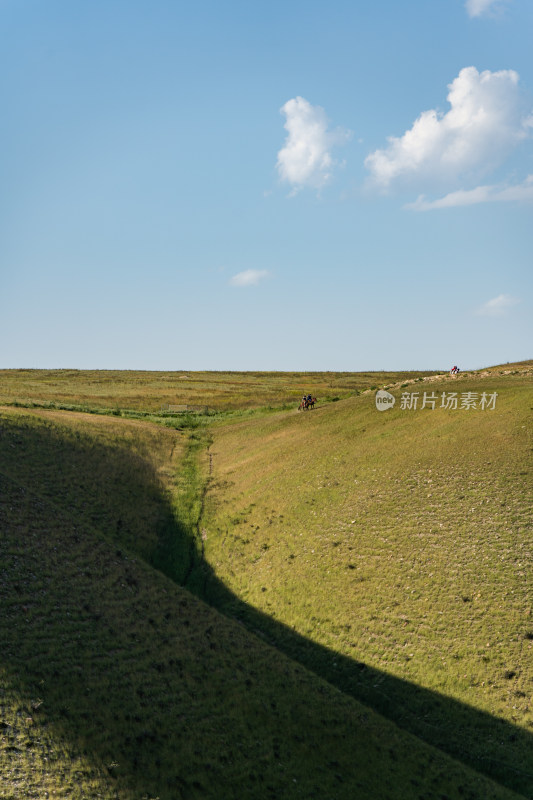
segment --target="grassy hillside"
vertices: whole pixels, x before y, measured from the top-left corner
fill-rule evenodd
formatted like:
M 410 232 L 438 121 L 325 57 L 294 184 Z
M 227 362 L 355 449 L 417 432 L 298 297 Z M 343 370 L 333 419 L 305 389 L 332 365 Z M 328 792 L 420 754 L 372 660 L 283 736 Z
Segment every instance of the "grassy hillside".
M 396 727 L 187 592 L 152 566 L 169 555 L 173 570 L 182 558 L 185 580 L 195 546 L 191 524 L 195 502 L 178 467 L 203 449 L 185 444 L 182 434 L 143 424 L 112 419 L 10 410 L 0 413 L 0 797 L 144 800 L 187 798 L 347 798 L 510 798 L 515 796 Z M 224 591 L 211 576 L 209 584 L 215 593 Z M 310 414 L 296 424 L 316 424 Z M 202 458 L 209 473 L 209 457 L 204 449 Z
M 307 413 L 285 414 L 216 427 L 211 451 L 212 478 L 204 521 L 206 562 L 216 581 L 205 589 L 213 602 L 265 633 L 269 640 L 353 696 L 373 706 L 410 731 L 532 798 L 533 794 L 533 687 L 531 411 L 533 406 L 531 367 L 526 364 L 513 369 L 490 369 L 484 374 L 406 384 L 391 390 L 398 400 L 393 410 L 378 413 L 373 392 Z M 465 392 L 497 394 L 495 409 L 441 409 L 442 392 Z M 418 410 L 400 409 L 402 391 L 420 393 Z M 437 397 L 436 408 L 420 408 L 424 391 Z
M 416 379 L 430 373 L 423 372 L 310 373 L 220 372 L 152 372 L 67 370 L 0 370 L 0 404 L 15 402 L 74 406 L 83 409 L 127 409 L 155 413 L 168 404 L 187 404 L 222 411 L 297 404 L 303 394 L 311 392 L 321 398 L 345 398 L 370 387 L 405 379 Z

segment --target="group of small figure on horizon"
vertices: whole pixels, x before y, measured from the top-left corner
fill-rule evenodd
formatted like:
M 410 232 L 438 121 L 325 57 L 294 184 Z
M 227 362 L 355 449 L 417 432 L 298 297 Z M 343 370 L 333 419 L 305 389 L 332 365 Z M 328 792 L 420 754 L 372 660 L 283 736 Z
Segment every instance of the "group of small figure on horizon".
M 312 409 L 317 401 L 317 398 L 312 396 L 313 395 L 309 394 L 303 396 L 299 406 L 298 410 Z
M 450 371 L 450 374 L 453 375 L 458 375 L 459 371 L 460 371 L 458 366 L 453 366 Z

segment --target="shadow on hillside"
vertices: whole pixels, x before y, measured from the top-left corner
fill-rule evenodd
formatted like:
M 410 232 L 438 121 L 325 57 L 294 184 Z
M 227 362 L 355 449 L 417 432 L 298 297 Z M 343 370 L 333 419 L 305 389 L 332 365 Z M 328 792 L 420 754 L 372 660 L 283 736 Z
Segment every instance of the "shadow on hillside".
M 117 544 L 135 552 L 148 562 L 162 568 L 170 561 L 183 567 L 183 571 L 178 570 L 174 577 L 179 582 L 183 582 L 194 552 L 194 544 L 188 537 L 185 529 L 176 518 L 153 465 L 143 454 L 142 447 L 137 450 L 119 437 L 114 441 L 98 438 L 98 427 L 93 434 L 70 426 L 60 428 L 49 420 L 36 417 L 29 417 L 6 429 L 0 440 L 0 465 L 12 478 L 30 489 L 33 493 L 78 521 L 91 526 Z M 103 433 L 111 438 L 113 434 L 104 429 Z M 173 552 L 167 552 L 171 544 Z
M 194 538 L 173 516 L 173 512 L 153 470 L 136 454 L 89 441 L 89 437 L 62 437 L 52 426 L 40 427 L 0 423 L 0 477 L 4 475 L 0 508 L 3 530 L 0 542 L 1 662 L 29 695 L 45 693 L 47 718 L 79 742 L 79 747 L 98 751 L 113 776 L 113 716 L 126 732 L 119 761 L 136 778 L 125 782 L 156 794 L 162 766 L 175 747 L 173 725 L 173 709 L 154 704 L 150 674 L 167 669 L 180 670 L 180 664 L 163 665 L 163 657 L 145 662 L 142 682 L 132 664 L 155 656 L 149 642 L 143 641 L 156 622 L 142 619 L 144 590 L 128 565 L 132 552 L 149 560 L 164 572 L 167 555 L 174 565 L 183 558 L 182 577 L 188 576 L 187 588 L 302 665 L 419 738 L 526 797 L 533 797 L 532 735 L 501 720 L 343 656 L 310 641 L 238 599 L 219 580 L 195 549 Z M 130 596 L 127 615 L 105 628 L 114 613 L 104 598 L 115 589 Z M 150 549 L 136 527 L 139 513 L 144 523 L 153 522 L 160 542 Z M 162 650 L 175 635 L 173 613 L 163 617 Z M 108 544 L 87 540 L 85 524 L 102 531 Z M 106 686 L 116 693 L 111 704 L 106 701 Z M 112 551 L 116 570 L 108 559 Z M 128 652 L 126 663 L 118 656 Z M 204 681 L 213 679 L 207 669 Z
M 246 604 L 225 587 L 207 565 L 200 563 L 197 568 L 196 583 L 192 590 L 223 613 L 242 622 L 248 630 L 344 692 L 382 715 L 410 733 L 503 785 L 529 798 L 533 798 L 533 735 L 502 720 L 442 695 L 393 676 L 313 642 L 297 633 L 289 627 Z M 200 593 L 198 585 L 204 586 Z

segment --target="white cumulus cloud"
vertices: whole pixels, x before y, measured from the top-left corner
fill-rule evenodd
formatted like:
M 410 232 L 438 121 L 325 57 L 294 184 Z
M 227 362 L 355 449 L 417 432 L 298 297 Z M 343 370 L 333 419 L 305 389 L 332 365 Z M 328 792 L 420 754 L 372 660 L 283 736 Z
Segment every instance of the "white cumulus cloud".
M 389 187 L 392 182 L 401 178 L 423 183 L 448 182 L 460 178 L 475 176 L 500 164 L 511 149 L 528 136 L 531 126 L 531 118 L 523 117 L 518 74 L 512 70 L 479 72 L 472 66 L 464 68 L 449 86 L 448 101 L 451 108 L 445 113 L 433 109 L 422 112 L 411 128 L 400 137 L 389 137 L 387 148 L 377 150 L 367 156 L 365 164 L 370 171 L 375 184 L 383 188 Z
M 328 120 L 323 107 L 311 105 L 304 97 L 297 96 L 284 104 L 280 110 L 286 117 L 285 128 L 288 133 L 284 146 L 277 154 L 277 168 L 280 179 L 292 185 L 294 192 L 303 187 L 320 188 L 330 179 L 332 171 L 336 163 L 331 154 L 332 147 L 345 143 L 349 138 L 351 133 L 342 129 L 328 130 Z
M 255 285 L 268 276 L 269 272 L 265 270 L 248 269 L 233 276 L 230 281 L 230 285 L 241 287 Z
M 469 16 L 472 17 L 477 17 L 489 14 L 494 11 L 503 4 L 507 0 L 466 0 L 465 7 Z
M 507 294 L 501 294 L 496 297 L 488 301 L 478 309 L 476 313 L 483 316 L 503 316 L 508 310 L 519 302 L 519 300 Z
M 470 190 L 460 190 L 452 192 L 441 198 L 434 200 L 428 200 L 421 194 L 415 202 L 406 205 L 405 208 L 417 211 L 422 211 L 471 205 L 490 202 L 533 202 L 533 175 L 529 175 L 521 184 L 506 187 L 489 185 L 482 185 Z

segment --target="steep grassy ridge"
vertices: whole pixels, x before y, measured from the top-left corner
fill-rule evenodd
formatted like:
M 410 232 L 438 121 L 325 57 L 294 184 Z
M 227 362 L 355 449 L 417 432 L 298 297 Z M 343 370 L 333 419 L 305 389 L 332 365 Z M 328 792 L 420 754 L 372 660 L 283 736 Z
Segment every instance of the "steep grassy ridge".
M 220 591 L 220 583 L 207 590 L 214 602 L 266 632 L 272 641 L 346 691 L 377 708 L 403 726 L 529 796 L 533 796 L 533 661 L 531 489 L 531 377 L 521 374 L 474 376 L 397 388 L 395 409 L 378 414 L 372 393 L 307 413 L 285 414 L 214 429 L 213 484 L 208 496 L 205 553 L 211 570 L 242 602 Z M 442 391 L 498 393 L 495 409 L 440 409 Z M 436 409 L 401 410 L 401 391 L 435 392 L 439 398 Z M 304 638 L 329 649 L 329 659 L 301 643 Z
M 340 799 L 511 798 L 516 796 L 426 746 L 248 633 L 243 626 L 228 620 L 154 569 L 148 561 L 159 553 L 156 539 L 168 537 L 170 524 L 187 558 L 189 530 L 175 517 L 169 471 L 181 444 L 180 435 L 140 424 L 9 411 L 0 415 L 0 798 L 114 798 L 118 800 L 234 798 Z

